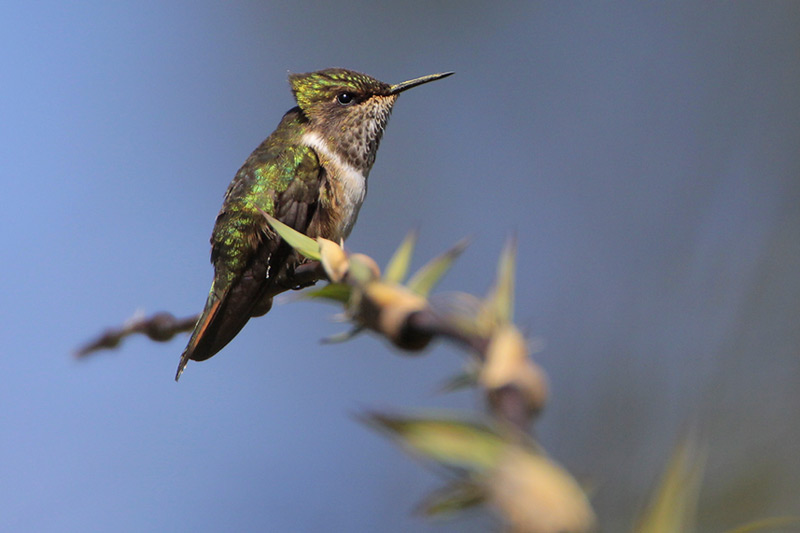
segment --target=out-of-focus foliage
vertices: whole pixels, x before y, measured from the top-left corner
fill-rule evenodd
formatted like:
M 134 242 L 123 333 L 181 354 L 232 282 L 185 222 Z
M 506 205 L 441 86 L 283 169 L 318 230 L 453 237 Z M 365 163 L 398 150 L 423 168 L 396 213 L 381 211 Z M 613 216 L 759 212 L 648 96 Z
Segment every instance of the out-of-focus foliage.
M 692 436 L 687 436 L 676 445 L 671 458 L 666 466 L 649 502 L 639 518 L 637 526 L 633 529 L 633 533 L 690 533 L 696 530 L 696 524 L 699 514 L 698 503 L 703 477 L 706 453 L 700 449 Z M 774 517 L 747 523 L 726 533 L 752 533 L 766 531 L 784 531 L 783 528 L 800 529 L 800 517 Z
M 463 240 L 439 256 L 433 259 L 417 271 L 408 282 L 407 285 L 412 291 L 426 298 L 431 291 L 452 266 L 454 262 L 467 246 L 468 240 Z
M 389 433 L 402 446 L 416 455 L 457 470 L 458 480 L 431 494 L 421 506 L 429 513 L 451 512 L 485 502 L 498 511 L 514 532 L 538 533 L 581 532 L 593 530 L 595 522 L 594 514 L 584 492 L 575 480 L 561 467 L 544 455 L 536 446 L 478 422 L 463 422 L 454 416 L 424 417 L 407 417 L 373 414 L 366 420 Z
M 698 497 L 703 474 L 703 460 L 695 445 L 689 438 L 677 444 L 672 457 L 664 471 L 661 481 L 635 529 L 635 533 L 686 533 L 693 530 L 696 518 Z
M 547 402 L 548 386 L 544 371 L 531 360 L 529 343 L 513 323 L 515 257 L 516 247 L 512 240 L 501 253 L 494 284 L 485 299 L 458 293 L 432 304 L 427 297 L 466 246 L 464 240 L 423 266 L 404 285 L 418 234 L 410 232 L 391 258 L 383 275 L 375 260 L 363 254 L 348 254 L 341 245 L 325 239 L 312 239 L 264 214 L 273 229 L 306 258 L 318 263 L 304 263 L 312 280 L 326 278 L 330 282 L 305 294 L 310 298 L 329 300 L 343 306 L 345 318 L 353 324 L 350 330 L 326 340 L 342 342 L 369 328 L 405 351 L 421 351 L 436 335 L 455 341 L 471 353 L 466 369 L 443 386 L 446 391 L 475 386 L 486 395 L 489 416 L 424 413 L 413 416 L 372 412 L 362 417 L 369 425 L 385 433 L 406 450 L 449 473 L 450 481 L 426 497 L 419 508 L 426 515 L 453 515 L 462 510 L 485 504 L 496 512 L 513 533 L 577 533 L 594 531 L 598 523 L 585 491 L 567 471 L 547 456 L 540 446 L 527 436 L 529 426 Z M 633 533 L 688 533 L 695 530 L 705 457 L 690 437 L 678 444 L 650 500 L 633 529 Z M 112 330 L 90 345 L 92 350 L 115 346 L 127 335 L 143 331 L 155 340 L 165 340 L 187 326 L 182 322 L 164 321 L 164 313 L 149 319 L 140 318 L 118 330 Z M 729 533 L 746 533 L 800 525 L 796 517 L 779 517 L 750 522 Z
M 435 416 L 407 417 L 373 413 L 365 418 L 370 424 L 388 433 L 406 449 L 454 472 L 457 479 L 427 498 L 422 507 L 426 514 L 449 514 L 484 502 L 496 510 L 513 531 L 537 533 L 584 532 L 594 529 L 594 514 L 583 490 L 564 469 L 552 461 L 524 434 L 533 418 L 542 408 L 547 398 L 547 386 L 543 371 L 530 359 L 526 340 L 512 323 L 513 305 L 515 246 L 511 241 L 499 259 L 497 279 L 485 300 L 475 300 L 466 313 L 456 311 L 438 315 L 426 299 L 432 290 L 467 245 L 465 240 L 427 263 L 404 285 L 417 236 L 415 232 L 409 234 L 393 255 L 383 276 L 373 260 L 358 254 L 348 255 L 338 244 L 320 239 L 314 242 L 267 216 L 272 228 L 307 257 L 319 259 L 331 284 L 311 292 L 314 298 L 328 298 L 341 304 L 355 328 L 334 340 L 346 340 L 365 328 L 381 334 L 406 351 L 425 347 L 432 336 L 439 335 L 455 340 L 473 350 L 472 371 L 456 383 L 460 386 L 478 386 L 487 396 L 493 420 L 489 422 L 467 422 L 456 416 Z

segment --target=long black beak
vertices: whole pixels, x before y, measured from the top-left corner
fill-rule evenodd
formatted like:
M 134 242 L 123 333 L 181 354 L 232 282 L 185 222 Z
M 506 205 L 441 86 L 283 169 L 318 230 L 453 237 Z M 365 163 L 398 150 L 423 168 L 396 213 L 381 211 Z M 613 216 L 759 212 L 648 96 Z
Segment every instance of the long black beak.
M 454 72 L 445 72 L 425 76 L 414 79 L 397 84 L 391 86 L 389 93 L 392 94 L 399 94 L 399 93 L 409 89 L 426 83 L 444 78 L 454 74 Z

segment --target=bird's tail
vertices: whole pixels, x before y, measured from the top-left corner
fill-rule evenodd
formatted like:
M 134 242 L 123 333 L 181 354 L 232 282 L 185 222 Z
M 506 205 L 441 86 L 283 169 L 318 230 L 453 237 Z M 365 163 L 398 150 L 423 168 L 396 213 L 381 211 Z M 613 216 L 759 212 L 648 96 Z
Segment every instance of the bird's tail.
M 203 360 L 212 356 L 215 352 L 206 355 L 199 353 L 198 347 L 202 344 L 209 344 L 203 340 L 208 339 L 209 327 L 214 323 L 223 300 L 215 297 L 212 293 L 209 297 L 204 310 L 198 319 L 189 341 L 185 349 L 182 354 L 176 373 L 175 380 L 178 381 L 186 366 L 189 360 Z
M 267 294 L 262 294 L 255 285 L 255 278 L 248 276 L 218 296 L 212 288 L 202 314 L 196 324 L 186 348 L 182 354 L 175 378 L 177 382 L 189 360 L 200 361 L 207 360 L 225 347 L 241 330 L 251 317 L 264 315 L 271 308 L 272 298 Z

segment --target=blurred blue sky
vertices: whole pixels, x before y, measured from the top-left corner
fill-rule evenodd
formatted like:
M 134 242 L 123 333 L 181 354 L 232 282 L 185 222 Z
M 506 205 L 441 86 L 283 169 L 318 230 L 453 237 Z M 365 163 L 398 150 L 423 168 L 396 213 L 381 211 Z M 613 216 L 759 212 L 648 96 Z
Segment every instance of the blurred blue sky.
M 800 4 L 791 2 L 698 4 L 465 2 L 10 2 L 0 6 L 0 177 L 4 292 L 0 308 L 0 531 L 485 531 L 489 516 L 439 525 L 409 515 L 416 502 L 440 481 L 353 419 L 362 408 L 481 408 L 473 394 L 436 395 L 437 385 L 460 368 L 460 354 L 443 345 L 414 360 L 399 356 L 369 335 L 341 346 L 321 346 L 317 340 L 341 329 L 327 320 L 335 309 L 304 302 L 278 306 L 265 318 L 253 320 L 219 356 L 190 366 L 179 385 L 172 380 L 185 337 L 162 345 L 134 338 L 117 351 L 76 362 L 70 351 L 102 328 L 123 322 L 138 309 L 188 315 L 200 311 L 211 280 L 208 240 L 225 188 L 239 166 L 293 104 L 285 75 L 333 66 L 354 68 L 391 83 L 446 69 L 458 74 L 400 97 L 370 179 L 369 195 L 348 246 L 384 262 L 409 228 L 421 228 L 417 265 L 467 234 L 476 238 L 441 288 L 483 294 L 491 280 L 501 243 L 513 230 L 519 234 L 518 322 L 546 345 L 536 358 L 549 374 L 553 396 L 536 433 L 554 457 L 597 488 L 593 501 L 607 531 L 625 529 L 682 430 L 700 425 L 710 450 L 702 527 L 714 531 L 769 514 L 798 514 L 800 402 Z M 744 493 L 734 509 L 724 503 Z

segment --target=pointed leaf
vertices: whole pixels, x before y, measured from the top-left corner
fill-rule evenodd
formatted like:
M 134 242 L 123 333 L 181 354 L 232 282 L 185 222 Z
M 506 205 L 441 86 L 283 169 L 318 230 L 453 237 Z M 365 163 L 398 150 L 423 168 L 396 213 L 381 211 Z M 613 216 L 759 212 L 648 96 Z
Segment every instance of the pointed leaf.
M 473 370 L 474 371 L 466 371 L 459 374 L 455 375 L 448 379 L 439 387 L 439 391 L 445 393 L 454 392 L 460 390 L 477 386 L 478 382 L 478 376 L 477 372 Z
M 356 252 L 349 257 L 348 284 L 354 281 L 358 284 L 365 284 L 369 282 L 380 278 L 380 270 L 376 262 L 371 257 Z
M 418 235 L 418 230 L 413 230 L 409 232 L 388 263 L 385 270 L 384 279 L 389 282 L 401 283 L 407 275 L 411 259 Z
M 449 484 L 442 488 L 431 493 L 426 496 L 419 506 L 419 511 L 426 516 L 431 516 L 452 515 L 462 510 L 482 504 L 486 498 L 484 490 L 479 484 L 472 482 L 459 480 Z
M 366 417 L 367 422 L 388 432 L 411 452 L 451 467 L 460 468 L 475 472 L 481 472 L 494 466 L 507 444 L 503 438 L 483 424 L 459 421 L 455 419 L 437 418 L 411 418 L 374 413 Z
M 462 239 L 451 248 L 429 262 L 414 274 L 407 284 L 408 288 L 422 296 L 427 297 L 433 288 L 452 266 L 457 257 L 462 253 L 469 243 L 469 239 Z
M 513 320 L 515 268 L 516 256 L 516 239 L 512 238 L 505 247 L 500 257 L 498 267 L 497 278 L 492 292 L 488 299 L 487 303 L 497 323 L 506 323 Z
M 320 248 L 318 243 L 313 239 L 297 231 L 276 219 L 264 211 L 260 212 L 264 215 L 271 227 L 291 246 L 300 253 L 306 257 L 313 260 L 320 260 Z
M 358 326 L 349 330 L 323 338 L 321 342 L 325 344 L 333 344 L 340 343 L 348 341 L 364 331 L 365 328 Z
M 665 470 L 661 481 L 647 508 L 640 518 L 636 533 L 682 533 L 692 530 L 696 517 L 696 510 L 703 469 L 703 461 L 691 439 L 687 438 L 676 446 L 671 459 Z
M 334 301 L 345 304 L 349 301 L 351 293 L 351 288 L 345 284 L 339 283 L 330 283 L 323 287 L 302 293 L 302 298 L 313 299 L 325 299 Z

